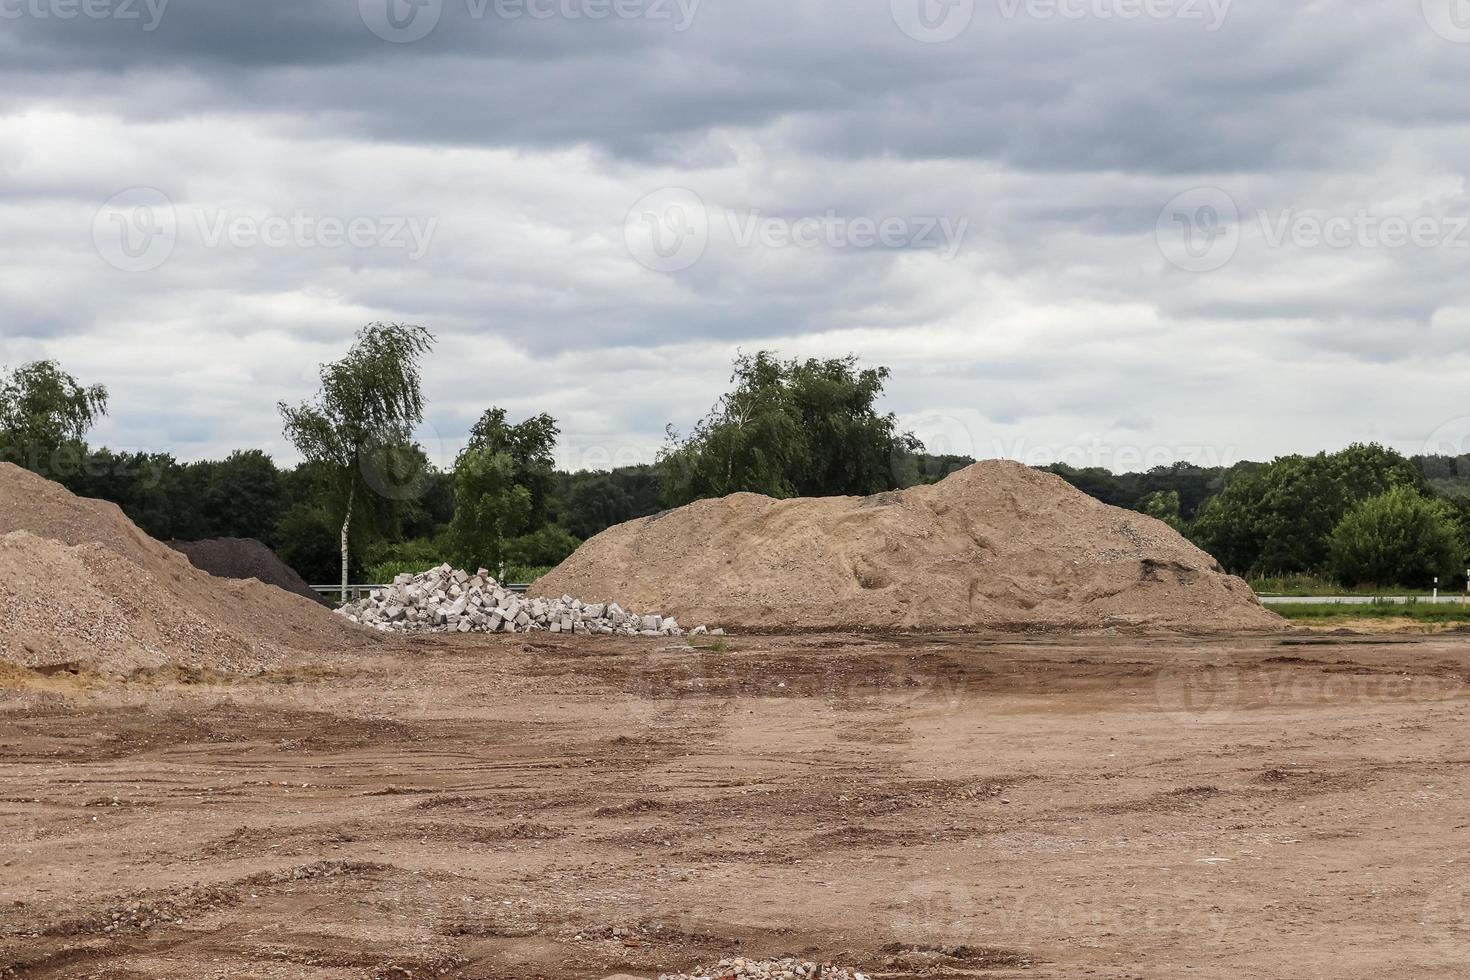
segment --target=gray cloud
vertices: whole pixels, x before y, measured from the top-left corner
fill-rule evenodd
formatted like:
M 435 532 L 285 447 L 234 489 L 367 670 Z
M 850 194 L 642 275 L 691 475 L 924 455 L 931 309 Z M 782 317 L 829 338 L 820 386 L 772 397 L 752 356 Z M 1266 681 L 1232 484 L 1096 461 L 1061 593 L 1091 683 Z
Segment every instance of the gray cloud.
M 1470 213 L 1464 175 L 1470 47 L 1437 36 L 1415 4 L 1229 3 L 1217 31 L 1183 18 L 1032 17 L 1026 0 L 982 0 L 969 27 L 946 44 L 906 36 L 888 3 L 839 4 L 834 0 L 702 0 L 683 31 L 673 19 L 475 16 L 474 0 L 443 0 L 432 33 L 400 44 L 373 34 L 376 0 L 172 1 L 150 31 L 144 0 L 130 6 L 143 18 L 35 16 L 69 0 L 0 0 L 0 228 L 0 364 L 51 355 L 115 392 L 103 440 L 197 457 L 257 444 L 287 457 L 273 405 L 311 393 L 317 362 L 337 355 L 364 321 L 421 321 L 439 336 L 425 444 L 447 458 L 486 404 L 562 417 L 569 466 L 651 458 L 667 421 L 686 429 L 714 400 L 736 348 L 776 347 L 793 356 L 856 353 L 895 367 L 889 404 L 938 447 L 1038 461 L 1092 454 L 1117 465 L 1169 455 L 1260 456 L 1378 436 L 1411 451 L 1457 410 L 1467 375 L 1466 257 L 1450 226 Z M 1211 271 L 1186 271 L 1161 208 L 1197 187 L 1223 190 L 1239 217 L 1234 249 Z M 682 188 L 700 202 L 681 229 L 708 233 L 692 263 L 662 270 L 624 233 L 634 204 L 665 188 Z M 1430 245 L 1354 241 L 1341 248 L 1272 237 L 1279 222 L 1358 216 L 1437 219 L 1443 240 Z M 952 251 L 862 240 L 863 221 L 964 228 Z M 169 227 L 168 253 L 129 258 L 118 236 L 138 231 Z M 166 203 L 140 215 L 132 188 L 151 188 Z M 357 223 L 366 236 L 345 244 L 331 230 Z

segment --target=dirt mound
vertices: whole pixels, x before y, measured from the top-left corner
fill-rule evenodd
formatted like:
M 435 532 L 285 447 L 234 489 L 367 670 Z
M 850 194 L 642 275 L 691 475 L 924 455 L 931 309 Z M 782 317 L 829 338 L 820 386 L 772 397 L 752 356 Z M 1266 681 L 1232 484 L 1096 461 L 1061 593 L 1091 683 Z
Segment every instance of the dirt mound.
M 29 668 L 66 664 L 111 671 L 169 664 L 247 671 L 300 654 L 320 653 L 374 643 L 375 639 L 315 603 L 258 582 L 216 578 L 194 567 L 186 557 L 144 534 L 113 504 L 75 497 L 59 485 L 8 464 L 0 464 L 0 606 L 5 621 L 0 629 L 0 658 Z
M 1100 503 L 1055 476 L 1011 462 L 993 461 L 974 465 L 934 485 L 869 497 L 777 500 L 749 493 L 707 501 L 605 530 L 532 587 L 531 595 L 572 594 L 633 607 L 659 608 L 683 621 L 752 629 L 926 629 L 949 628 L 1085 630 L 1124 626 L 1221 631 L 1282 628 L 1282 621 L 1261 606 L 1246 582 L 1226 574 L 1213 559 L 1158 520 Z
M 77 497 L 58 484 L 10 463 L 0 463 L 0 536 L 15 531 L 24 531 L 72 545 L 98 544 L 139 565 L 176 564 L 177 557 L 169 548 L 146 534 L 130 521 L 117 505 L 104 501 Z
M 252 578 L 324 605 L 332 605 L 310 588 L 309 584 L 293 569 L 280 560 L 270 548 L 256 539 L 220 538 L 195 541 L 169 541 L 169 547 L 184 554 L 196 567 L 216 577 L 243 580 Z

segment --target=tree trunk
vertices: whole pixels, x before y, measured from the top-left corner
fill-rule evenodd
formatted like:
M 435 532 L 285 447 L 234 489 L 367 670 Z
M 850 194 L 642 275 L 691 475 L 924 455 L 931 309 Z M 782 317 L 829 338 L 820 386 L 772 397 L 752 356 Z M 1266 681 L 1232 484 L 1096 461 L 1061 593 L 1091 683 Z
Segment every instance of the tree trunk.
M 349 533 L 355 497 L 355 486 L 350 490 L 344 522 L 341 529 L 341 590 L 340 599 L 343 604 L 348 603 L 349 571 Z

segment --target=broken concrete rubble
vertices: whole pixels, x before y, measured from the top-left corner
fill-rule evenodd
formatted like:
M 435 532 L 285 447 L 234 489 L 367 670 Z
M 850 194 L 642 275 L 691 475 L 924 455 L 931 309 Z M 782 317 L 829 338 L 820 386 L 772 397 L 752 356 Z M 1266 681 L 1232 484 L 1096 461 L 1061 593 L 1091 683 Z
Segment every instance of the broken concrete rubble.
M 724 634 L 722 629 L 709 630 L 703 625 L 687 631 L 673 618 L 624 611 L 615 603 L 586 603 L 567 595 L 557 599 L 529 598 L 506 589 L 481 568 L 474 576 L 445 564 L 418 575 L 400 574 L 391 585 L 371 592 L 366 598 L 345 605 L 336 611 L 350 620 L 386 631 L 417 632 L 505 633 L 542 631 L 586 635 L 696 636 Z
M 711 966 L 699 968 L 690 974 L 662 974 L 659 980 L 721 980 L 726 977 L 738 980 L 867 980 L 866 975 L 855 970 L 837 966 L 790 958 L 762 961 L 743 958 L 726 958 Z

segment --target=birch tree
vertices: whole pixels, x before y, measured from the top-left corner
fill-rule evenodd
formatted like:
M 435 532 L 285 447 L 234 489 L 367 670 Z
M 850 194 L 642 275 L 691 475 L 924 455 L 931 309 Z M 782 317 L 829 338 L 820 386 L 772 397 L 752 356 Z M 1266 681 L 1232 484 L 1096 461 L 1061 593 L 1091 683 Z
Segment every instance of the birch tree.
M 315 399 L 293 407 L 282 401 L 278 406 L 284 422 L 284 433 L 307 461 L 321 465 L 331 476 L 335 496 L 343 514 L 340 536 L 342 597 L 345 602 L 349 578 L 350 534 L 354 516 L 365 496 L 373 492 L 365 479 L 364 462 L 374 449 L 409 442 L 413 428 L 422 421 L 424 407 L 419 362 L 432 348 L 435 338 L 420 326 L 376 323 L 363 327 L 345 358 L 320 366 L 321 387 Z

